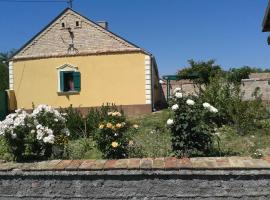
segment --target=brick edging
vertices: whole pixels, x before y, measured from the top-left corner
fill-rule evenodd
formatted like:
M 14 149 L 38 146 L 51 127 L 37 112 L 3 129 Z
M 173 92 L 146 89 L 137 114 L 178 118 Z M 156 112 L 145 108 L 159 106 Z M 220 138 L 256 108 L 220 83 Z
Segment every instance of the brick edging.
M 119 170 L 152 170 L 150 171 L 159 170 L 159 171 L 166 170 L 186 170 L 184 169 L 193 170 L 226 170 L 237 169 L 241 170 L 264 169 L 270 169 L 270 156 L 259 159 L 253 159 L 249 157 L 212 157 L 190 158 L 178 159 L 173 157 L 159 158 L 146 158 L 138 159 L 134 158 L 130 159 L 108 160 L 56 160 L 37 162 L 27 163 L 23 163 L 5 162 L 0 160 L 0 171 L 12 171 L 16 170 L 25 171 L 96 171 Z

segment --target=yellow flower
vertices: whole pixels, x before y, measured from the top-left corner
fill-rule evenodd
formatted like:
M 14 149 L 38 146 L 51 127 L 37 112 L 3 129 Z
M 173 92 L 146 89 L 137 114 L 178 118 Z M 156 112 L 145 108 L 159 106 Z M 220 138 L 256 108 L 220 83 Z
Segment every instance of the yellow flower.
M 139 127 L 136 123 L 135 125 L 134 123 L 133 128 L 138 129 Z
M 122 116 L 120 112 L 116 112 L 116 115 L 120 117 L 121 116 Z
M 116 128 L 121 128 L 122 126 L 122 124 L 121 123 L 117 123 L 116 126 Z
M 116 130 L 116 127 L 112 125 L 111 129 L 114 130 Z
M 111 123 L 107 123 L 106 127 L 109 128 L 113 127 L 112 126 L 112 124 Z
M 111 115 L 112 115 L 113 112 L 108 112 L 109 117 Z
M 103 129 L 104 127 L 103 123 L 102 125 L 101 123 L 99 126 L 99 129 Z
M 135 145 L 134 144 L 134 141 L 132 140 L 130 140 L 128 145 L 131 146 Z
M 121 123 L 122 127 L 123 127 L 127 124 L 124 122 Z
M 120 112 L 114 112 L 110 115 L 115 116 L 120 116 L 118 117 L 122 116 Z
M 111 143 L 111 145 L 113 148 L 117 148 L 119 146 L 118 142 L 115 142 L 115 141 Z

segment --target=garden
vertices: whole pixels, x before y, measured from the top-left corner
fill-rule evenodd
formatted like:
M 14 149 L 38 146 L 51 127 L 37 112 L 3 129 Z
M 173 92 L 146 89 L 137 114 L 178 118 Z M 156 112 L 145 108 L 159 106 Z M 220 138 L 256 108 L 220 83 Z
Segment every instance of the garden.
M 111 159 L 173 156 L 178 157 L 229 156 L 235 155 L 259 158 L 265 155 L 270 155 L 270 120 L 269 105 L 262 101 L 259 87 L 252 93 L 252 100 L 244 101 L 239 76 L 247 76 L 238 70 L 225 73 L 213 67 L 205 80 L 203 75 L 197 81 L 197 93 L 192 95 L 183 91 L 179 87 L 174 90 L 168 103 L 169 108 L 146 115 L 129 117 L 118 107 L 113 104 L 105 104 L 99 108 L 89 109 L 88 115 L 83 115 L 76 109 L 72 107 L 56 109 L 48 105 L 42 105 L 34 106 L 31 113 L 19 108 L 15 113 L 9 114 L 6 119 L 0 122 L 0 159 L 19 162 L 55 159 Z M 181 73 L 186 73 L 185 69 Z

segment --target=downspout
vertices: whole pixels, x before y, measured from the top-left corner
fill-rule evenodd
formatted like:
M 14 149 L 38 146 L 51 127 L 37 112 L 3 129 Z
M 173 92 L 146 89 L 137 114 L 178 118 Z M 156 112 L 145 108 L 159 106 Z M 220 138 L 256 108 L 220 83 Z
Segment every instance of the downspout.
M 155 79 L 154 75 L 153 71 L 154 73 L 154 60 L 152 55 L 150 55 L 151 63 L 151 102 L 152 112 L 155 111 L 156 111 L 154 103 L 154 97 L 153 99 L 154 95 L 154 77 Z

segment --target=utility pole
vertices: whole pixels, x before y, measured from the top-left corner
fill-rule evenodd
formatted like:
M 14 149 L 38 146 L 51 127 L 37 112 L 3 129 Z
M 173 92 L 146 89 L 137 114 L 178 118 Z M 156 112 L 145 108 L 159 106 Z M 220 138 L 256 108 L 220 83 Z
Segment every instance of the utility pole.
M 67 4 L 68 3 L 70 8 L 72 8 L 73 5 L 72 4 L 73 0 L 67 0 Z

